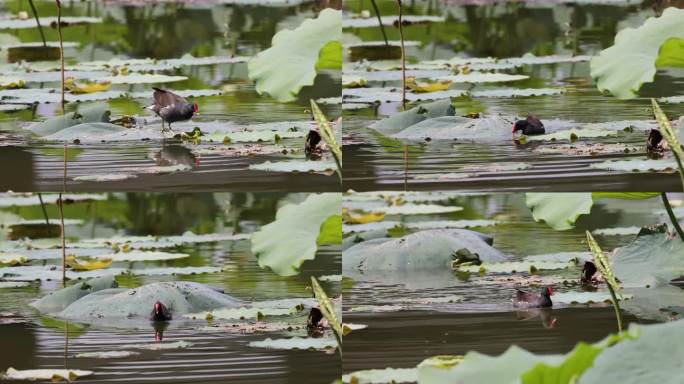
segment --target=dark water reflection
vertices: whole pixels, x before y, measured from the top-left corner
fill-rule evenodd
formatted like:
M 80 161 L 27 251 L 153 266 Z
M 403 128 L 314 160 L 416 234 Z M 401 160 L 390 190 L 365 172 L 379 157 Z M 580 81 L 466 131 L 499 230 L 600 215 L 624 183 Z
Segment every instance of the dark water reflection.
M 338 355 L 315 351 L 273 350 L 249 347 L 248 342 L 272 338 L 289 337 L 291 333 L 283 332 L 249 335 L 221 332 L 199 331 L 208 324 L 205 320 L 191 320 L 175 319 L 161 327 L 146 320 L 112 324 L 97 322 L 90 324 L 69 323 L 40 316 L 27 304 L 61 286 L 57 281 L 33 282 L 26 288 L 3 289 L 0 295 L 0 312 L 6 313 L 0 321 L 0 337 L 3 347 L 0 351 L 0 369 L 64 368 L 92 370 L 96 375 L 79 379 L 79 382 L 182 382 L 297 383 L 306 382 L 327 383 L 339 376 L 341 365 Z M 305 195 L 239 193 L 163 194 L 120 193 L 109 195 L 109 200 L 65 205 L 65 217 L 85 220 L 83 225 L 67 226 L 67 236 L 71 239 L 105 237 L 117 234 L 136 235 L 178 235 L 188 230 L 198 233 L 231 232 L 248 233 L 273 220 L 278 207 L 288 201 L 301 201 Z M 321 246 L 315 260 L 304 262 L 300 276 L 280 277 L 269 270 L 260 268 L 250 250 L 249 240 L 182 245 L 172 251 L 191 254 L 188 258 L 157 262 L 116 263 L 111 266 L 128 268 L 221 266 L 225 271 L 215 274 L 171 276 L 117 276 L 120 287 L 133 287 L 157 281 L 187 280 L 215 286 L 238 298 L 249 301 L 311 297 L 310 276 L 338 275 L 341 267 L 341 254 L 338 246 Z M 110 359 L 75 358 L 76 353 L 121 350 L 141 351 L 139 356 Z M 162 336 L 165 343 L 184 341 L 193 344 L 187 348 L 149 351 L 126 347 L 133 344 L 152 344 Z M 1 213 L 17 215 L 27 219 L 43 217 L 38 206 L 3 208 Z M 339 283 L 322 282 L 324 289 L 335 296 L 340 294 Z M 306 313 L 300 313 L 291 320 L 305 325 Z M 47 208 L 49 217 L 56 218 L 57 208 L 50 204 Z M 69 329 L 68 348 L 65 359 L 65 327 Z M 60 260 L 48 260 L 46 264 L 57 264 Z M 2 324 L 7 319 L 21 323 Z M 305 336 L 305 330 L 295 331 L 300 336 Z M 8 311 L 14 315 L 6 317 Z
M 345 354 L 343 370 L 347 373 L 357 370 L 386 367 L 403 368 L 413 368 L 423 359 L 436 355 L 461 355 L 472 350 L 488 354 L 501 354 L 513 343 L 534 353 L 563 353 L 572 349 L 577 341 L 595 342 L 616 331 L 615 315 L 612 308 L 581 309 L 566 308 L 552 310 L 556 320 L 555 325 L 552 329 L 544 325 L 539 317 L 521 320 L 512 312 L 460 313 L 448 313 L 424 311 L 416 312 L 408 311 L 391 314 L 376 313 L 370 314 L 345 314 L 345 321 L 367 324 L 368 328 L 345 337 Z M 639 322 L 632 315 L 622 315 L 624 323 Z

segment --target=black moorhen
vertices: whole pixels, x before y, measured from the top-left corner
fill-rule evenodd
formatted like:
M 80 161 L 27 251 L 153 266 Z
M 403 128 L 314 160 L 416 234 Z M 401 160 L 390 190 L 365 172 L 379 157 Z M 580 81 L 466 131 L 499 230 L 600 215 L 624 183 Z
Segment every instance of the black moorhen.
M 318 131 L 312 129 L 306 136 L 305 141 L 305 155 L 308 160 L 319 160 L 322 156 L 322 146 L 320 145 L 322 141 L 322 137 Z
M 663 157 L 663 153 L 668 149 L 668 144 L 659 129 L 651 129 L 647 138 L 647 156 L 650 158 L 657 159 Z
M 150 316 L 150 320 L 155 321 L 168 321 L 172 319 L 171 313 L 167 307 L 159 301 L 156 301 Z
M 324 330 L 324 327 L 321 321 L 325 318 L 319 308 L 313 307 L 311 310 L 307 319 L 307 332 L 309 336 L 314 337 L 318 337 L 322 335 Z
M 514 123 L 512 127 L 512 132 L 515 136 L 516 131 L 522 131 L 524 135 L 539 135 L 545 133 L 545 129 L 543 123 L 538 119 L 536 115 L 532 114 L 528 114 L 527 118 L 524 120 L 519 120 Z
M 154 92 L 153 96 L 154 100 L 154 104 L 145 108 L 154 111 L 162 120 L 162 131 L 164 131 L 164 122 L 168 123 L 169 130 L 171 130 L 171 123 L 181 121 L 189 120 L 193 115 L 198 113 L 198 104 L 190 104 L 182 97 L 171 92 L 170 91 L 158 88 L 153 88 Z
M 520 290 L 516 288 L 516 295 L 513 301 L 514 307 L 529 308 L 552 307 L 553 304 L 551 300 L 550 296 L 553 295 L 553 290 L 551 286 L 547 286 L 542 288 L 541 295 L 537 295 L 533 293 Z

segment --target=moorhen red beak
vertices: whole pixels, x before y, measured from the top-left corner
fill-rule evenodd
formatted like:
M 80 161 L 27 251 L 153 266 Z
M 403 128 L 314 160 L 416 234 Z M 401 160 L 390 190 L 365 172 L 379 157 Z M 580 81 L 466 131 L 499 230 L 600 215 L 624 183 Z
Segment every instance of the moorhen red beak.
M 198 113 L 199 108 L 197 104 L 190 104 L 182 97 L 167 90 L 153 87 L 154 93 L 153 92 L 154 104 L 145 108 L 153 111 L 158 116 L 162 119 L 162 133 L 164 130 L 164 122 L 167 122 L 169 130 L 171 130 L 171 123 L 188 120 L 194 115 Z
M 513 136 L 517 131 L 521 131 L 525 135 L 539 135 L 545 133 L 545 129 L 543 123 L 538 119 L 536 115 L 532 114 L 528 114 L 527 118 L 524 120 L 520 120 L 516 121 L 513 125 L 512 130 Z
M 514 307 L 523 308 L 531 308 L 552 307 L 553 304 L 550 297 L 553 295 L 553 289 L 550 285 L 542 288 L 540 295 L 516 289 L 516 295 L 513 299 L 513 303 Z
M 168 321 L 172 319 L 171 313 L 166 306 L 159 301 L 156 301 L 153 307 L 153 310 L 150 316 L 150 320 L 155 321 Z

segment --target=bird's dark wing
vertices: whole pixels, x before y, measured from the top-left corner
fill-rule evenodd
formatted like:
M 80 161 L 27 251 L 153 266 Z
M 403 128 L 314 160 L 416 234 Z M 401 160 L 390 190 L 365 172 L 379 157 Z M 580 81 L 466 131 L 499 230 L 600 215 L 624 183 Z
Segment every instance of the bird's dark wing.
M 182 105 L 183 104 L 187 104 L 187 102 L 184 98 L 169 91 L 163 89 L 157 88 L 153 88 L 154 92 L 153 97 L 156 105 L 162 108 L 169 105 L 178 104 Z

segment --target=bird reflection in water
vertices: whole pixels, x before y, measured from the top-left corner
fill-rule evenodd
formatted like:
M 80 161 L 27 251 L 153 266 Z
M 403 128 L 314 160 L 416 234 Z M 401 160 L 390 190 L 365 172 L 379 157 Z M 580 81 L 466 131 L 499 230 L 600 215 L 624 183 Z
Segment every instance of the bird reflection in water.
M 168 328 L 169 324 L 167 321 L 153 321 L 152 324 L 155 334 L 155 342 L 160 343 L 164 340 L 163 339 L 164 331 Z
M 527 320 L 532 319 L 538 317 L 541 319 L 542 326 L 547 329 L 553 329 L 557 321 L 557 317 L 552 315 L 552 308 L 548 307 L 543 308 L 531 308 L 523 310 L 519 310 L 515 312 L 517 320 Z
M 192 151 L 184 146 L 180 145 L 165 145 L 158 151 L 154 153 L 152 157 L 156 166 L 176 166 L 180 165 L 195 168 L 199 166 L 200 161 L 199 157 L 192 153 Z

